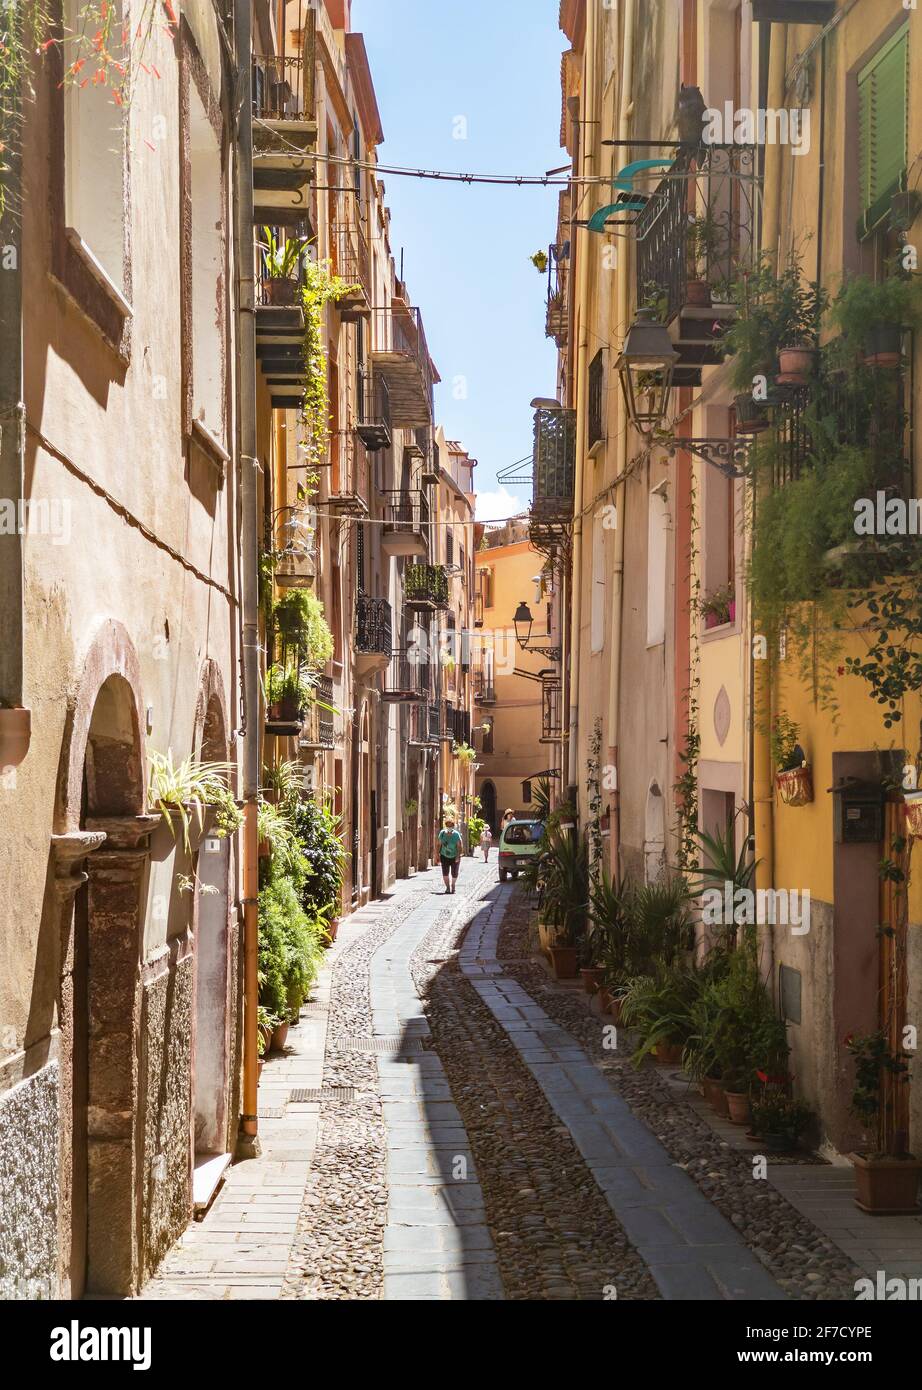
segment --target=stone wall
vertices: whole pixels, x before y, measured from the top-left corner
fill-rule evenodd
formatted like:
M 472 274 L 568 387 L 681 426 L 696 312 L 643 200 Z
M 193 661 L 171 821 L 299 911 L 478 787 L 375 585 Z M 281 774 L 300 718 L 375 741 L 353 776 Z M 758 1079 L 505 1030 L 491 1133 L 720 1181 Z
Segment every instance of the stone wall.
M 58 1113 L 59 1073 L 57 1061 L 50 1063 L 0 1096 L 0 1299 L 34 1301 L 58 1296 Z

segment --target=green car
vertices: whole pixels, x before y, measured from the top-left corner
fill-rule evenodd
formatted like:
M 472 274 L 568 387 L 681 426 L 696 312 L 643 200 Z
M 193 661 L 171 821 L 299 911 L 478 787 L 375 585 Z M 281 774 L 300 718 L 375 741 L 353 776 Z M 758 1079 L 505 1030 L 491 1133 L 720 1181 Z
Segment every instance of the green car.
M 499 881 L 505 881 L 510 874 L 516 880 L 519 873 L 537 854 L 543 831 L 543 824 L 536 819 L 510 821 L 502 831 L 499 843 Z

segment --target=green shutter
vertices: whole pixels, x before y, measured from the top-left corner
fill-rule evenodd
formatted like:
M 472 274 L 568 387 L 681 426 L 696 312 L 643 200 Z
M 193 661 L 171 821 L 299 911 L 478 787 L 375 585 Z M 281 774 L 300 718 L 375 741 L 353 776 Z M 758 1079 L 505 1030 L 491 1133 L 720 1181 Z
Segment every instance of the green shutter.
M 908 160 L 908 79 L 909 33 L 907 23 L 858 75 L 859 115 L 859 178 L 861 213 L 859 224 L 859 238 L 868 235 L 888 213 L 892 195 L 899 190 L 904 179 Z

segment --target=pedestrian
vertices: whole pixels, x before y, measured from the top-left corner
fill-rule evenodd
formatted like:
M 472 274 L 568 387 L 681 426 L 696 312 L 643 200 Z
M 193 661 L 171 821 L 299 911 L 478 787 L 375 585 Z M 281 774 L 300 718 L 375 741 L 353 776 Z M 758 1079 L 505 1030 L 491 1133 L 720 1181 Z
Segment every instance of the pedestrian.
M 504 814 L 501 825 L 501 834 L 505 827 L 510 823 L 516 819 L 514 810 L 510 808 Z
M 460 861 L 463 848 L 463 841 L 453 818 L 447 818 L 444 825 L 438 836 L 439 856 L 446 894 L 454 894 L 460 867 Z
M 489 856 L 492 845 L 493 838 L 491 829 L 488 823 L 485 825 L 480 838 L 480 847 L 483 851 L 485 864 L 489 862 Z

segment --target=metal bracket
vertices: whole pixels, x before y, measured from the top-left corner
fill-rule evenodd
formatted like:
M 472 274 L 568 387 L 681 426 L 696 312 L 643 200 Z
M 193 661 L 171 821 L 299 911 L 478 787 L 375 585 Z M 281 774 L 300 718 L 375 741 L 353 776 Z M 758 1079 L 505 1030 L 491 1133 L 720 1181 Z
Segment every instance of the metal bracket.
M 670 458 L 680 451 L 689 452 L 732 479 L 747 477 L 747 471 L 737 465 L 745 462 L 748 456 L 748 441 L 739 438 L 673 438 L 657 442 L 665 451 Z

